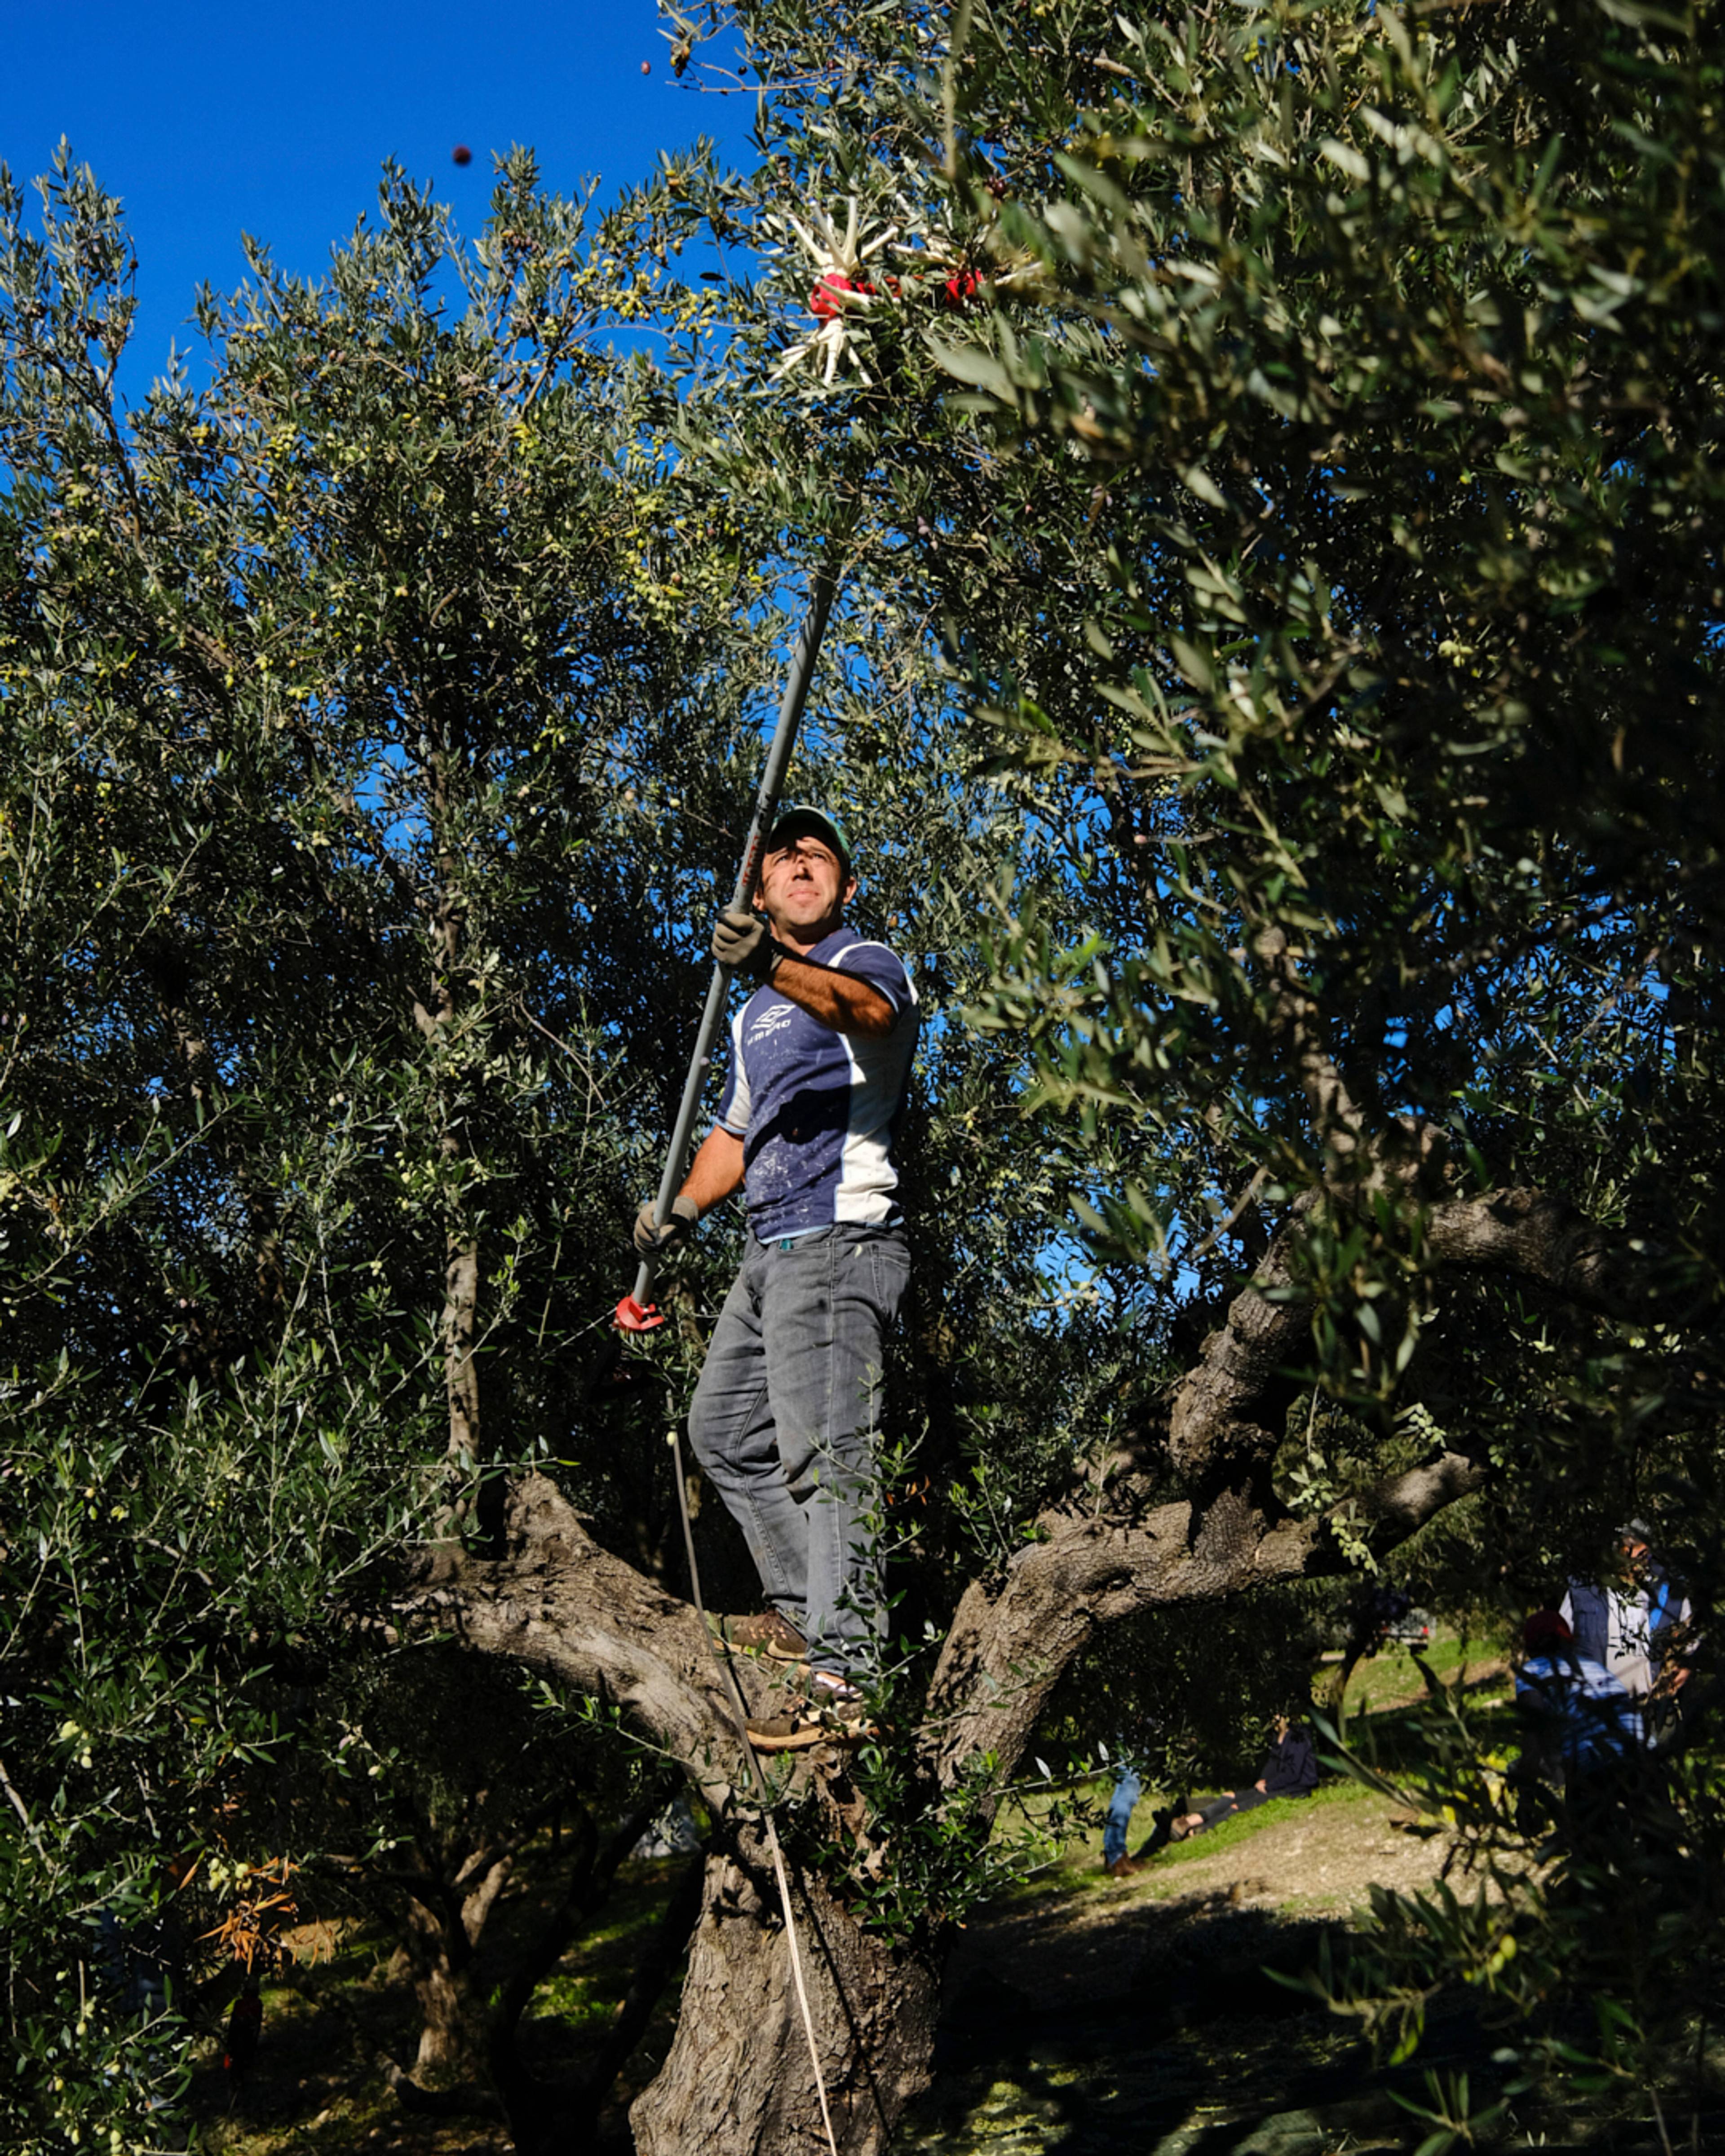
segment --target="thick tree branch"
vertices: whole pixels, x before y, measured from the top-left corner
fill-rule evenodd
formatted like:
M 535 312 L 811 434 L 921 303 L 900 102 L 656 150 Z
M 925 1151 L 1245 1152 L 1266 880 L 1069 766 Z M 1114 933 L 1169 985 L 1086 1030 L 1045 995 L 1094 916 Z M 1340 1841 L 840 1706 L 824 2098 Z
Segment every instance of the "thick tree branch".
M 1356 1526 L 1375 1555 L 1387 1554 L 1449 1506 L 1486 1486 L 1491 1471 L 1485 1461 L 1466 1454 L 1446 1451 L 1418 1466 L 1386 1478 L 1356 1505 Z M 1333 1568 L 1316 1563 L 1308 1568 L 1316 1573 Z
M 1322 1013 L 1299 975 L 1297 957 L 1284 929 L 1274 927 L 1261 931 L 1253 938 L 1251 950 L 1267 973 L 1274 1030 L 1289 1053 L 1305 1094 L 1316 1131 L 1332 1168 L 1345 1171 L 1372 1152 L 1371 1139 L 1363 1113 L 1353 1099 L 1324 1040 Z
M 1014 1558 L 1003 1581 L 973 1583 L 960 1602 L 931 1691 L 922 1743 L 932 1774 L 950 1786 L 969 1759 L 986 1751 L 1009 1765 L 1024 1747 L 1054 1681 L 1100 1626 L 1150 1608 L 1193 1605 L 1347 1565 L 1331 1522 L 1281 1514 L 1264 1483 L 1309 1346 L 1309 1307 L 1295 1291 L 1294 1241 L 1317 1206 L 1348 1202 L 1333 1191 L 1307 1194 L 1173 1399 L 1168 1448 L 1192 1494 L 1136 1519 L 1086 1517 L 1057 1508 L 1040 1521 L 1043 1538 Z M 416 1622 L 447 1624 L 463 1644 L 528 1663 L 624 1708 L 644 1735 L 700 1775 L 711 1804 L 727 1802 L 740 1765 L 738 1733 L 707 1643 L 690 1609 L 595 1545 L 555 1486 L 536 1476 L 516 1487 L 509 1503 L 506 1555 L 490 1563 L 444 1553 L 444 1576 L 398 1606 Z M 1594 1228 L 1564 1202 L 1538 1191 L 1501 1191 L 1420 1208 L 1426 1249 L 1440 1264 L 1512 1271 L 1597 1310 L 1643 1306 L 1654 1288 L 1652 1260 L 1631 1240 Z M 1350 1532 L 1386 1553 L 1442 1509 L 1484 1484 L 1486 1467 L 1461 1454 L 1449 1454 L 1388 1479 L 1351 1510 Z
M 1169 1413 L 1169 1456 L 1182 1475 L 1196 1480 L 1245 1471 L 1271 1457 L 1281 1440 L 1283 1419 L 1296 1387 L 1285 1372 L 1309 1358 L 1310 1306 L 1294 1293 L 1290 1255 L 1305 1220 L 1322 1199 L 1313 1191 L 1296 1203 L 1294 1219 L 1275 1238 L 1259 1272 L 1230 1303 L 1224 1326 L 1206 1342 L 1200 1363 L 1178 1386 Z
M 1001 1579 L 972 1584 L 959 1604 L 931 1690 L 921 1746 L 934 1778 L 948 1787 L 977 1754 L 990 1752 L 1009 1769 L 1029 1738 L 1052 1684 L 1099 1627 L 1151 1608 L 1198 1604 L 1348 1565 L 1337 1520 L 1292 1518 L 1276 1506 L 1266 1478 L 1310 1349 L 1310 1308 L 1297 1290 L 1295 1245 L 1317 1207 L 1358 1203 L 1362 1184 L 1307 1193 L 1173 1398 L 1168 1450 L 1189 1494 L 1136 1518 L 1082 1517 L 1061 1507 L 1043 1515 L 1040 1540 L 1016 1556 Z M 516 1486 L 509 1502 L 505 1557 L 490 1563 L 443 1552 L 440 1576 L 398 1607 L 418 1624 L 447 1624 L 462 1644 L 528 1663 L 624 1708 L 641 1733 L 701 1777 L 710 1804 L 726 1805 L 740 1769 L 740 1737 L 708 1643 L 689 1608 L 595 1545 L 554 1485 L 537 1476 Z M 1420 1206 L 1414 1187 L 1425 1171 L 1419 1149 L 1398 1166 L 1429 1255 L 1440 1265 L 1513 1272 L 1597 1310 L 1645 1307 L 1655 1286 L 1653 1260 L 1630 1240 L 1594 1228 L 1564 1202 L 1538 1191 L 1502 1191 Z M 1386 1553 L 1445 1507 L 1482 1486 L 1488 1471 L 1467 1455 L 1449 1453 L 1387 1480 L 1348 1507 L 1348 1537 Z
M 433 1554 L 425 1584 L 397 1599 L 393 1614 L 418 1630 L 447 1630 L 459 1645 L 527 1664 L 624 1710 L 639 1734 L 697 1776 L 707 1804 L 722 1808 L 742 1767 L 737 1723 L 710 1644 L 691 1607 L 664 1592 L 592 1541 L 572 1507 L 547 1477 L 533 1474 L 512 1487 L 505 1514 L 505 1556 L 488 1562 L 447 1548 Z
M 1540 1284 L 1591 1312 L 1618 1317 L 1645 1317 L 1657 1311 L 1676 1317 L 1686 1299 L 1644 1240 L 1597 1225 L 1561 1197 L 1538 1188 L 1496 1189 L 1471 1199 L 1453 1199 L 1427 1209 L 1421 1221 L 1428 1250 L 1445 1263 L 1469 1269 L 1500 1270 Z
M 925 1737 L 932 1771 L 948 1787 L 971 1757 L 991 1752 L 1009 1768 L 1027 1740 L 1054 1682 L 1097 1628 L 1153 1608 L 1191 1605 L 1351 1567 L 1337 1532 L 1345 1511 L 1349 1529 L 1377 1553 L 1387 1553 L 1450 1505 L 1484 1485 L 1489 1471 L 1483 1463 L 1448 1452 L 1417 1468 L 1398 1473 L 1330 1514 L 1305 1518 L 1262 1509 L 1245 1491 L 1224 1491 L 1204 1504 L 1165 1504 L 1139 1521 L 1080 1517 L 1057 1511 L 1038 1522 L 1046 1537 L 1015 1557 L 999 1586 L 973 1583 L 963 1598 L 932 1681 Z
M 1303 1194 L 1257 1273 L 1230 1303 L 1224 1324 L 1205 1344 L 1202 1359 L 1175 1389 L 1169 1415 L 1168 1455 L 1183 1476 L 1197 1481 L 1245 1471 L 1273 1455 L 1296 1383 L 1287 1373 L 1310 1358 L 1310 1306 L 1295 1291 L 1295 1243 L 1320 1207 L 1349 1208 L 1399 1175 L 1404 1188 L 1409 1241 L 1420 1240 L 1427 1259 L 1445 1267 L 1503 1273 L 1538 1284 L 1589 1312 L 1620 1318 L 1689 1315 L 1685 1286 L 1642 1239 L 1596 1224 L 1555 1194 L 1536 1188 L 1499 1188 L 1468 1199 L 1448 1195 L 1426 1203 L 1419 1194 L 1439 1146 L 1424 1142 L 1383 1176 L 1341 1189 L 1314 1189 Z
M 1058 1508 L 1042 1516 L 1042 1538 L 1013 1559 L 1003 1583 L 973 1583 L 961 1600 L 932 1686 L 922 1738 L 931 1766 L 946 1784 L 978 1751 L 1016 1758 L 1055 1680 L 1100 1626 L 1153 1607 L 1195 1604 L 1347 1565 L 1327 1520 L 1281 1515 L 1244 1486 L 1160 1507 L 1141 1519 L 1082 1517 Z M 696 1774 L 711 1805 L 726 1805 L 741 1763 L 734 1717 L 709 1645 L 691 1609 L 593 1543 L 568 1503 L 544 1477 L 529 1477 L 511 1494 L 507 1555 L 490 1563 L 439 1553 L 442 1578 L 399 1601 L 397 1613 L 415 1628 L 434 1623 L 472 1649 L 525 1662 L 624 1709 L 643 1735 Z M 1351 1508 L 1353 1532 L 1385 1552 L 1485 1480 L 1485 1469 L 1461 1455 L 1451 1454 L 1390 1478 Z

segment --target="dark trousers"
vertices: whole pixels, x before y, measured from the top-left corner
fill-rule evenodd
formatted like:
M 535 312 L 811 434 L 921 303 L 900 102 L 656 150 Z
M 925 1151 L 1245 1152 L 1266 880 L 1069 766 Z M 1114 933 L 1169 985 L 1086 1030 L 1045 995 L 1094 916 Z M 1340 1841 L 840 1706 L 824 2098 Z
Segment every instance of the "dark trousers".
M 1210 1801 L 1208 1804 L 1194 1807 L 1201 1811 L 1202 1825 L 1192 1831 L 1200 1832 L 1226 1817 L 1258 1807 L 1269 1801 L 1268 1794 L 1251 1785 Z
M 689 1439 L 698 1461 L 746 1537 L 768 1599 L 805 1635 L 812 1667 L 840 1676 L 866 1676 L 874 1660 L 881 1598 L 870 1514 L 880 1506 L 876 1460 L 884 1338 L 907 1285 L 908 1243 L 901 1230 L 840 1224 L 785 1242 L 749 1241 L 742 1270 L 721 1312 L 688 1416 Z

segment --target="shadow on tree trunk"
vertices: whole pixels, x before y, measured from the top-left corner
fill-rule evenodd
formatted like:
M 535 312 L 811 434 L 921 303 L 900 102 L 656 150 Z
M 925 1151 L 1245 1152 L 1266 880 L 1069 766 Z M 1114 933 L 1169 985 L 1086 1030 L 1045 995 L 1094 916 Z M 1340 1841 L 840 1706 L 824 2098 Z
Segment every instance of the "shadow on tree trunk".
M 593 2062 L 578 2080 L 559 2083 L 542 2082 L 524 2067 L 515 2046 L 515 2025 L 526 1999 L 523 1996 L 506 2020 L 501 2012 L 493 2042 L 492 2075 L 501 2099 L 503 2112 L 520 2156 L 577 2156 L 593 2145 L 598 2118 L 621 2071 L 641 2038 L 685 1948 L 701 1905 L 706 1860 L 701 1856 L 691 1863 L 678 1879 Z

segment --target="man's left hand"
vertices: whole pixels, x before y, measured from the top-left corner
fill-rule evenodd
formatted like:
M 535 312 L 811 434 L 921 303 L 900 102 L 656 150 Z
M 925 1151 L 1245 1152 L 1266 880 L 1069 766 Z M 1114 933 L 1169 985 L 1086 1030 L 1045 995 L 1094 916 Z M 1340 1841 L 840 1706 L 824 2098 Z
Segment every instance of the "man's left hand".
M 721 912 L 712 938 L 712 955 L 725 968 L 763 983 L 770 980 L 784 952 L 769 934 L 767 924 L 754 914 L 742 909 L 728 908 Z

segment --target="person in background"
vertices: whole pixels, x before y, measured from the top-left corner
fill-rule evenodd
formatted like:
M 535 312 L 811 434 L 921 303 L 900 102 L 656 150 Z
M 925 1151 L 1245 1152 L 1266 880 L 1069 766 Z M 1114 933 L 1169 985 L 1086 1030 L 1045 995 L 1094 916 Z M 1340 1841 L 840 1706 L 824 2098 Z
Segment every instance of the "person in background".
M 1517 1825 L 1530 1834 L 1553 1823 L 1574 1850 L 1591 1861 L 1618 1861 L 1635 1842 L 1636 1817 L 1645 1825 L 1646 1814 L 1625 1812 L 1627 1800 L 1656 1786 L 1656 1773 L 1641 1702 L 1602 1662 L 1582 1653 L 1561 1611 L 1544 1609 L 1533 1613 L 1524 1623 L 1516 1682 L 1516 1707 L 1523 1732 L 1522 1753 L 1510 1770 L 1509 1781 L 1517 1792 Z
M 1131 1819 L 1142 1791 L 1142 1777 L 1123 1761 L 1118 1767 L 1105 1825 L 1101 1861 L 1104 1869 L 1114 1877 L 1123 1878 L 1140 1870 L 1139 1863 L 1126 1853 Z
M 1235 1790 L 1200 1808 L 1175 1817 L 1170 1823 L 1168 1839 L 1177 1842 L 1202 1831 L 1228 1817 L 1253 1809 L 1278 1797 L 1308 1797 L 1315 1789 L 1317 1779 L 1317 1758 L 1307 1727 L 1284 1712 L 1276 1718 L 1274 1739 L 1259 1779 L 1250 1787 Z
M 1602 1661 L 1583 1652 L 1561 1610 L 1543 1609 L 1530 1615 L 1522 1627 L 1522 1653 L 1515 1679 L 1517 1709 L 1526 1736 L 1523 1755 L 1532 1770 L 1565 1786 L 1643 1750 L 1645 1742 L 1645 1722 L 1635 1695 Z
M 1651 1527 L 1636 1518 L 1620 1529 L 1616 1545 L 1617 1564 L 1610 1577 L 1599 1583 L 1572 1581 L 1558 1612 L 1573 1636 L 1574 1654 L 1582 1661 L 1604 1668 L 1632 1697 L 1645 1699 L 1657 1691 L 1668 1697 L 1680 1690 L 1690 1674 L 1688 1665 L 1675 1650 L 1689 1632 L 1692 1606 L 1652 1553 Z

